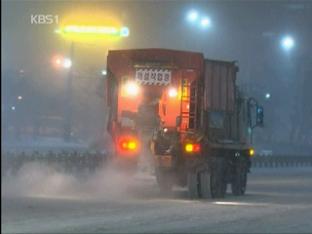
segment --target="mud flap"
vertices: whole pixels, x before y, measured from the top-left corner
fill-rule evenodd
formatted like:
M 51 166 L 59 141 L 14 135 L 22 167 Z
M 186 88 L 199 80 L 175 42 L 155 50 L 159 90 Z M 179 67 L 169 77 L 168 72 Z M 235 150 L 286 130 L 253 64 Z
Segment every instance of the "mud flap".
M 211 176 L 209 171 L 207 170 L 206 170 L 199 173 L 199 187 L 198 185 L 199 191 L 199 197 L 204 199 L 211 198 L 211 185 L 210 180 L 211 182 Z
M 215 157 L 217 158 L 214 158 L 211 164 L 211 180 L 210 178 L 211 184 L 211 194 L 212 198 L 224 198 L 225 196 L 227 185 L 226 181 L 225 180 L 225 159 L 220 157 Z
M 187 177 L 187 183 L 189 198 L 194 199 L 198 198 L 199 196 L 198 181 L 199 183 L 198 177 L 198 173 L 194 172 L 188 172 Z
M 247 173 L 248 169 L 242 164 L 240 164 L 236 166 L 234 170 L 234 174 L 232 176 L 232 181 L 231 186 L 232 194 L 237 196 L 244 195 L 246 190 L 247 182 Z

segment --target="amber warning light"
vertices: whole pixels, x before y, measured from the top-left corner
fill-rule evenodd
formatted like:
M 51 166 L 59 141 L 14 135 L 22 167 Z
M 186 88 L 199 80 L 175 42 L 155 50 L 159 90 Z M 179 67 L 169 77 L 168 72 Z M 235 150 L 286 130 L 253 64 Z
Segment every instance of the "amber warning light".
M 252 148 L 250 148 L 248 154 L 249 152 L 249 156 L 252 157 L 255 155 L 255 150 Z
M 189 143 L 185 145 L 185 152 L 188 153 L 199 153 L 201 149 L 200 144 L 196 143 L 195 144 L 191 143 Z

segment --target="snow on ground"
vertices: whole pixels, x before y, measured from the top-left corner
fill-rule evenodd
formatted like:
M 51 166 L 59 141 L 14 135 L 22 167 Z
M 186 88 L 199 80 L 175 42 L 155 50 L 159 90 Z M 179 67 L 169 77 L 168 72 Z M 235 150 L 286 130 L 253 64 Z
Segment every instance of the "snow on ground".
M 132 176 L 118 173 L 112 170 L 103 171 L 84 179 L 56 172 L 51 169 L 32 164 L 23 169 L 17 177 L 3 178 L 2 182 L 2 233 L 28 232 L 33 233 L 67 233 L 126 233 L 168 232 L 183 233 L 312 233 L 312 169 L 312 168 L 253 169 L 249 177 L 249 187 L 246 195 L 242 197 L 233 197 L 228 190 L 227 199 L 217 200 L 188 200 L 186 190 L 176 188 L 171 195 L 160 194 L 153 176 L 142 173 Z

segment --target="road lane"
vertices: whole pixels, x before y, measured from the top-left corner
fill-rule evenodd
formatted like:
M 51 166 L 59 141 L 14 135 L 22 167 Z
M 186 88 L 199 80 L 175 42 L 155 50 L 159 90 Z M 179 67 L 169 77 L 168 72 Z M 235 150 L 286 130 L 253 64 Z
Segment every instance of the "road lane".
M 105 192 L 93 197 L 92 190 L 87 193 L 74 193 L 69 195 L 37 196 L 33 195 L 23 196 L 2 196 L 2 233 L 14 233 L 21 232 L 42 233 L 51 232 L 86 233 L 117 232 L 126 233 L 166 232 L 187 233 L 192 232 L 235 233 L 312 233 L 311 219 L 312 215 L 312 168 L 282 168 L 280 169 L 254 169 L 249 178 L 249 184 L 247 194 L 242 197 L 235 197 L 228 193 L 227 199 L 217 200 L 188 200 L 186 191 L 182 189 L 175 190 L 173 195 L 166 195 L 160 194 L 152 177 L 142 177 L 136 178 L 135 183 L 124 190 L 110 196 L 102 196 Z

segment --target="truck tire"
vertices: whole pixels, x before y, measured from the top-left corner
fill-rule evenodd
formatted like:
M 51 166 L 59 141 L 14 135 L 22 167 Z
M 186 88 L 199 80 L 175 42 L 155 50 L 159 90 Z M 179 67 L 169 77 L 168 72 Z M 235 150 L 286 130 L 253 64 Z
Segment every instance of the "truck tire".
M 232 177 L 232 181 L 231 186 L 232 194 L 236 196 L 244 195 L 246 190 L 247 180 L 247 170 L 242 166 L 238 166 L 236 167 L 235 167 L 233 176 Z
M 171 173 L 169 172 L 157 169 L 155 175 L 156 173 L 156 179 L 159 187 L 162 192 L 166 192 L 166 193 L 171 191 L 173 186 L 173 179 Z
M 213 159 L 211 166 L 211 176 L 210 180 L 211 192 L 211 197 L 214 198 L 224 198 L 226 193 L 227 184 L 225 180 L 225 159 L 223 158 L 217 157 Z
M 198 182 L 198 173 L 192 172 L 188 172 L 187 177 L 187 185 L 189 198 L 193 199 L 197 199 L 199 197 Z
M 204 199 L 211 198 L 211 176 L 209 171 L 207 170 L 206 170 L 199 173 L 199 196 Z

